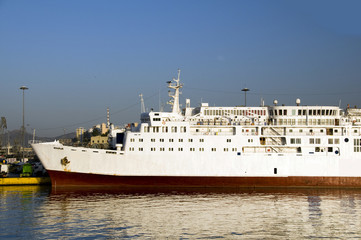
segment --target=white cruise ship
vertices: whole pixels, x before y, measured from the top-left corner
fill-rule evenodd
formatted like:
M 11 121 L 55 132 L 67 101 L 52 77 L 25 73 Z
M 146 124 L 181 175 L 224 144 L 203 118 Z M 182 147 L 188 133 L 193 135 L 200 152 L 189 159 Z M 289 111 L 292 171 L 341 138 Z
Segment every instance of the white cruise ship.
M 190 100 L 186 99 L 186 107 L 181 110 L 179 105 L 180 81 L 178 71 L 178 78 L 168 82 L 168 87 L 174 91 L 170 94 L 172 107 L 172 112 L 157 112 L 153 111 L 141 114 L 140 124 L 132 124 L 127 130 L 111 129 L 109 139 L 112 150 L 65 146 L 56 141 L 54 142 L 31 144 L 52 179 L 52 186 L 110 186 L 133 187 L 305 187 L 309 186 L 326 187 L 361 187 L 361 109 L 349 108 L 345 111 L 336 106 L 301 106 L 298 98 L 295 106 L 272 106 L 249 107 L 212 107 L 203 102 L 200 107 L 190 108 Z

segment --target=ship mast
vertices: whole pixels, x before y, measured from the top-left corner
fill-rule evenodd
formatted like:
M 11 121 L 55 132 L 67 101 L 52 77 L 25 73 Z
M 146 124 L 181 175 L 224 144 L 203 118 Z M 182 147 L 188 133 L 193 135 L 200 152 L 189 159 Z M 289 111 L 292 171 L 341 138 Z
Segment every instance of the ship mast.
M 176 83 L 172 84 L 172 81 L 168 81 L 168 88 L 173 89 L 174 89 L 174 93 L 172 94 L 170 90 L 168 91 L 169 95 L 169 97 L 173 98 L 167 103 L 171 105 L 172 105 L 172 113 L 180 113 L 179 96 L 180 94 L 179 89 L 183 87 L 183 86 L 184 85 L 179 83 L 180 79 L 180 69 L 178 69 L 178 77 L 177 79 L 173 78 L 172 80 Z
M 141 113 L 145 113 L 145 106 L 142 92 L 139 96 L 141 100 Z

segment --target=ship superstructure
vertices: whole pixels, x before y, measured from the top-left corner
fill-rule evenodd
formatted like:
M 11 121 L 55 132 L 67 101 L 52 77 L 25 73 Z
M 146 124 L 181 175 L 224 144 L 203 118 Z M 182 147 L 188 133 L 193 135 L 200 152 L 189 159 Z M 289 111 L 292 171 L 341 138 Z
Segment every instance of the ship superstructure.
M 361 110 L 348 108 L 345 112 L 337 106 L 301 106 L 298 98 L 295 106 L 277 106 L 277 102 L 272 106 L 248 107 L 244 106 L 230 107 L 211 107 L 206 102 L 197 107 L 191 108 L 189 99 L 186 100 L 186 107 L 181 110 L 179 103 L 180 87 L 180 71 L 177 79 L 167 82 L 168 86 L 174 92 L 170 92 L 172 112 L 142 112 L 140 124 L 132 124 L 129 128 L 120 130 L 111 128 L 109 139 L 112 149 L 107 150 L 64 146 L 58 142 L 33 144 L 33 148 L 49 173 L 54 186 L 96 185 L 119 186 L 182 186 L 213 187 L 217 186 L 240 187 L 284 186 L 361 187 Z

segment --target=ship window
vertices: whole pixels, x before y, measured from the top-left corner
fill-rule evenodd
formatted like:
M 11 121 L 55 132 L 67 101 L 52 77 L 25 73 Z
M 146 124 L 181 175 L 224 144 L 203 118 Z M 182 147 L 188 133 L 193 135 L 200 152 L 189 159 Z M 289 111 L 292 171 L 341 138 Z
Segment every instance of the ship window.
M 333 144 L 333 139 L 329 138 L 331 139 L 328 139 L 328 144 Z
M 312 115 L 312 110 L 309 110 L 308 115 Z
M 277 116 L 277 110 L 275 110 L 275 114 L 273 114 Z
M 178 148 L 178 151 L 183 151 L 183 148 Z
M 169 148 L 169 151 L 173 151 L 173 148 Z
M 274 168 L 274 174 L 277 174 L 277 168 Z
M 237 148 L 232 148 L 232 151 L 237 151 Z
M 306 113 L 306 110 L 303 110 L 303 114 L 305 117 Z
M 199 139 L 199 142 L 204 142 L 204 139 Z
M 354 130 L 354 133 L 357 133 L 357 130 Z
M 161 118 L 153 118 L 153 121 L 161 121 Z
M 199 151 L 204 151 L 204 148 L 199 148 Z
M 309 141 L 310 144 L 314 144 L 314 139 L 312 138 L 310 138 Z
M 211 151 L 216 151 L 216 148 L 211 148 Z
M 337 138 L 338 139 L 334 139 L 334 144 L 339 144 L 340 142 L 341 141 Z
M 183 142 L 183 139 L 178 139 L 179 142 Z
M 226 142 L 231 142 L 231 139 L 227 139 Z
M 320 152 L 320 147 L 315 147 L 315 152 Z
M 282 110 L 280 108 L 279 113 L 279 115 L 282 115 Z
M 139 148 L 139 151 L 143 151 L 143 148 Z
M 165 148 L 161 147 L 163 148 L 160 148 L 160 151 L 165 151 Z
M 360 152 L 361 150 L 360 143 L 361 143 L 360 139 L 354 139 L 354 152 Z
M 320 144 L 321 143 L 321 139 L 320 138 L 316 138 L 315 140 L 316 144 Z
M 169 142 L 174 142 L 174 139 L 169 139 Z
M 188 139 L 188 142 L 193 142 L 193 139 Z
M 289 129 L 289 132 L 292 133 L 293 131 L 293 129 Z
M 224 151 L 227 152 L 228 152 L 228 148 L 224 148 Z
M 316 115 L 316 110 L 313 110 L 313 115 Z
M 299 138 L 291 138 L 290 140 L 290 144 L 301 144 L 301 139 Z
M 151 142 L 155 142 L 155 139 L 151 139 Z
M 164 139 L 160 139 L 160 142 L 164 142 Z
M 151 151 L 156 151 L 156 149 L 155 148 L 151 148 Z
M 195 148 L 190 148 L 190 151 L 195 151 Z
M 302 133 L 303 131 L 303 129 L 299 129 L 299 132 Z
M 322 110 L 322 115 L 325 115 L 325 110 Z
M 139 139 L 139 142 L 143 142 L 143 139 Z
M 287 113 L 287 109 L 284 110 L 284 114 L 286 117 Z
M 333 152 L 333 147 L 328 147 L 328 152 Z

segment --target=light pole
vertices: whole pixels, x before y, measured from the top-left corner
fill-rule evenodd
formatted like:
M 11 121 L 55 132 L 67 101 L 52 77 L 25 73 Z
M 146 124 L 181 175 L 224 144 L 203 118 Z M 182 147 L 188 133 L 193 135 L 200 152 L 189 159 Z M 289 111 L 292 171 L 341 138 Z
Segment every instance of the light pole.
M 25 140 L 25 109 L 24 98 L 24 94 L 25 90 L 27 90 L 29 89 L 25 86 L 21 86 L 20 89 L 23 90 L 23 121 L 21 135 L 22 133 L 22 162 L 24 162 L 24 156 Z
M 247 88 L 244 88 L 240 91 L 244 91 L 245 95 L 245 106 L 247 106 L 246 97 L 246 92 L 251 90 Z

